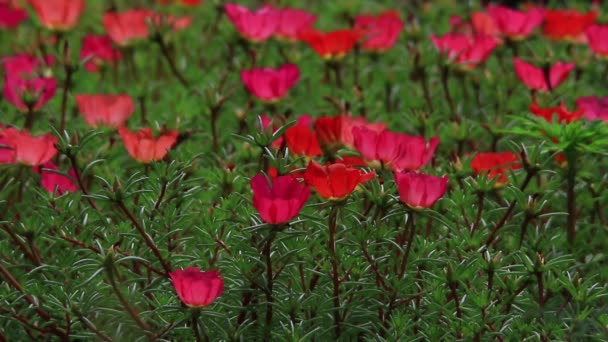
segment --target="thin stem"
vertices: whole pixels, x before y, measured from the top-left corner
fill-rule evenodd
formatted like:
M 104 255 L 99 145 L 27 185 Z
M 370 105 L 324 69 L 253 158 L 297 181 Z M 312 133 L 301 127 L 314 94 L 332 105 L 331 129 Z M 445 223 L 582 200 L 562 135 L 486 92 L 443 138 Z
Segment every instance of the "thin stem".
M 568 214 L 567 225 L 567 232 L 568 242 L 572 245 L 574 241 L 576 236 L 576 195 L 575 191 L 576 177 L 577 171 L 575 163 L 575 153 L 566 153 L 567 159 L 567 210 Z
M 273 295 L 273 281 L 274 277 L 273 272 L 271 256 L 272 247 L 272 243 L 276 234 L 273 228 L 264 245 L 263 252 L 264 260 L 265 258 L 267 283 L 266 290 L 266 311 L 265 315 L 266 331 L 265 331 L 267 340 L 271 338 L 272 327 L 273 313 L 273 304 L 274 300 Z
M 144 228 L 128 209 L 122 201 L 118 202 L 118 206 L 123 212 L 131 222 L 138 232 L 143 238 L 146 244 L 157 258 L 161 264 L 165 272 L 165 275 L 168 275 L 171 271 L 170 265 L 168 263 L 163 257 L 159 250 L 150 236 L 146 233 Z
M 412 211 L 409 216 L 406 225 L 408 231 L 407 244 L 406 249 L 402 257 L 400 268 L 399 279 L 403 277 L 405 273 L 407 268 L 407 264 L 409 257 L 415 234 L 415 223 L 414 212 Z
M 35 114 L 36 114 L 33 108 L 33 106 L 29 105 L 26 107 L 28 108 L 25 121 L 24 124 L 24 129 L 29 131 L 32 129 L 35 118 Z
M 329 215 L 328 221 L 329 233 L 328 247 L 330 252 L 332 270 L 331 274 L 333 289 L 333 298 L 334 310 L 333 314 L 336 339 L 339 339 L 341 335 L 340 294 L 339 264 L 339 262 L 336 250 L 337 216 L 338 216 L 339 206 L 333 206 Z
M 449 66 L 445 65 L 441 69 L 441 82 L 444 93 L 445 98 L 448 103 L 452 116 L 453 120 L 457 123 L 461 123 L 462 119 L 456 110 L 455 104 L 450 92 L 449 87 L 449 77 L 450 75 Z
M 475 232 L 479 225 L 481 218 L 484 206 L 484 203 L 485 193 L 481 191 L 477 193 L 478 198 L 477 207 L 477 211 L 476 218 L 472 226 L 471 227 L 470 235 L 473 236 Z
M 158 43 L 162 53 L 168 63 L 173 74 L 185 88 L 189 88 L 189 83 L 179 70 L 176 65 L 174 59 L 171 55 L 167 46 L 162 37 L 159 36 L 154 40 Z
M 65 128 L 67 107 L 67 103 L 68 93 L 70 89 L 72 81 L 72 77 L 74 70 L 72 66 L 66 63 L 64 68 L 66 75 L 63 86 L 63 89 L 61 105 L 61 117 L 59 133 L 62 134 Z
M 92 208 L 99 212 L 99 209 L 96 204 L 89 195 L 89 193 L 82 179 L 82 176 L 76 159 L 74 155 L 69 154 L 68 157 L 72 165 L 77 183 L 80 189 L 83 193 L 84 194 L 87 201 Z

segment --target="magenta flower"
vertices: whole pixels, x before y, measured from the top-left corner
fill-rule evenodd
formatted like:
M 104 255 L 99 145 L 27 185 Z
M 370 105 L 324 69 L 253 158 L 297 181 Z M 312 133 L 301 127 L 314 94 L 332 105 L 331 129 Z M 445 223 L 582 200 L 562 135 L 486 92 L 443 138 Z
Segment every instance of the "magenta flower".
M 184 270 L 179 269 L 172 272 L 169 275 L 173 282 L 173 285 L 179 298 L 187 307 L 198 308 L 210 305 L 216 299 L 223 293 L 224 287 L 224 282 L 220 275 L 219 271 L 213 270 L 203 272 L 194 267 L 189 267 Z
M 448 181 L 448 177 L 437 177 L 421 173 L 405 172 L 394 173 L 401 202 L 413 209 L 417 209 L 430 208 L 444 195 L 447 190 Z
M 386 130 L 379 132 L 373 131 L 364 127 L 353 127 L 353 133 L 355 146 L 365 160 L 371 163 L 371 166 L 378 167 L 382 165 L 395 171 L 399 171 L 408 170 L 412 171 L 420 169 L 430 161 L 439 143 L 439 139 L 435 137 L 431 138 L 428 143 L 423 137 L 407 135 Z
M 24 77 L 31 76 L 40 69 L 42 62 L 46 65 L 50 65 L 54 64 L 54 56 L 47 56 L 42 60 L 34 56 L 27 54 L 18 54 L 13 56 L 1 57 L 0 62 L 2 66 L 6 77 Z
M 256 68 L 249 70 L 241 71 L 241 79 L 250 93 L 257 98 L 266 102 L 274 102 L 279 100 L 285 96 L 290 88 L 292 88 L 298 81 L 300 76 L 300 72 L 297 66 L 293 64 L 285 64 L 278 69 L 266 68 Z
M 5 80 L 3 91 L 4 98 L 12 105 L 16 108 L 22 111 L 37 110 L 41 109 L 55 94 L 57 86 L 55 78 L 40 77 L 28 79 L 23 79 L 19 77 L 15 77 L 7 76 Z
M 68 172 L 69 177 L 51 171 L 58 171 L 60 168 L 50 161 L 49 161 L 38 167 L 34 167 L 35 172 L 39 173 L 41 177 L 41 184 L 44 189 L 51 194 L 56 192 L 59 196 L 67 192 L 75 192 L 78 188 L 71 179 L 76 179 L 76 175 L 74 169 L 70 169 L 69 174 Z
M 604 121 L 608 121 L 608 96 L 606 97 L 586 96 L 588 97 L 581 97 L 576 100 L 576 104 L 579 109 L 583 110 L 583 116 L 588 120 L 592 121 L 598 119 Z
M 595 25 L 595 24 L 586 29 L 586 35 L 589 47 L 593 53 L 603 58 L 608 58 L 608 25 Z
M 548 71 L 548 75 L 547 76 L 546 71 L 529 63 L 523 61 L 515 57 L 513 60 L 516 75 L 529 89 L 547 92 L 552 90 L 561 84 L 568 76 L 571 70 L 575 67 L 575 63 L 568 63 L 558 62 L 551 66 Z
M 112 47 L 112 40 L 109 35 L 88 35 L 82 39 L 82 47 L 80 53 L 80 60 L 88 60 L 85 64 L 85 69 L 89 72 L 97 72 L 100 66 L 107 64 L 113 64 L 120 60 L 122 56 L 120 52 Z
M 0 2 L 0 29 L 4 29 L 13 28 L 17 26 L 22 22 L 27 19 L 28 15 L 27 11 L 22 9 L 14 8 L 10 3 L 6 3 Z
M 360 15 L 355 18 L 355 27 L 365 32 L 365 36 L 363 39 L 362 49 L 370 51 L 381 52 L 386 51 L 394 46 L 404 26 L 403 22 L 400 18 L 399 13 L 395 11 L 386 11 L 375 17 L 371 15 Z
M 290 8 L 286 8 L 277 10 L 279 14 L 277 26 L 273 36 L 277 38 L 290 41 L 297 41 L 299 33 L 312 27 L 317 18 L 317 16 L 300 9 Z
M 254 12 L 250 11 L 248 8 L 238 4 L 232 3 L 227 3 L 224 7 L 226 14 L 231 22 L 243 38 L 253 42 L 261 42 L 266 40 L 274 34 L 280 21 L 280 15 L 279 11 L 268 6 L 263 7 Z
M 431 40 L 438 50 L 446 55 L 449 61 L 462 67 L 467 70 L 474 68 L 478 64 L 485 61 L 490 55 L 497 45 L 495 37 L 485 35 L 476 35 L 472 36 L 458 33 L 448 33 L 441 37 L 431 36 Z
M 286 223 L 298 215 L 310 195 L 310 189 L 304 184 L 290 176 L 279 176 L 271 180 L 270 184 L 265 175 L 259 174 L 251 179 L 251 185 L 253 192 L 253 205 L 258 211 L 263 221 L 272 224 L 281 224 Z
M 489 6 L 487 11 L 494 21 L 496 26 L 500 33 L 514 40 L 524 39 L 530 35 L 534 29 L 541 25 L 544 19 L 544 10 L 540 8 L 533 8 L 525 12 L 502 6 Z

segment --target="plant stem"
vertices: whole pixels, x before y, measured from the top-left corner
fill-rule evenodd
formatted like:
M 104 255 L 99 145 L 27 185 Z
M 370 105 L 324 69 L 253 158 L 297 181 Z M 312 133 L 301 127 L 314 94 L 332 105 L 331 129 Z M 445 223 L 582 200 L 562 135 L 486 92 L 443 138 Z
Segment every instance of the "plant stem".
M 339 339 L 341 335 L 340 294 L 339 263 L 338 257 L 336 251 L 337 216 L 338 216 L 339 207 L 335 205 L 331 209 L 328 220 L 329 234 L 328 246 L 330 254 L 332 270 L 331 274 L 333 289 L 333 298 L 334 310 L 333 314 L 336 339 Z
M 566 153 L 567 161 L 567 210 L 568 214 L 567 225 L 567 239 L 571 246 L 574 242 L 576 235 L 576 197 L 575 188 L 577 169 L 576 170 L 575 159 L 576 159 L 575 154 L 572 150 Z
M 446 100 L 448 103 L 452 116 L 453 120 L 457 123 L 461 123 L 462 119 L 456 110 L 455 104 L 450 92 L 449 87 L 449 78 L 450 74 L 449 70 L 449 66 L 443 65 L 441 68 L 441 80 L 442 86 Z
M 152 239 L 145 231 L 143 227 L 139 222 L 127 208 L 122 201 L 116 203 L 123 212 L 131 222 L 138 232 L 143 238 L 146 244 L 157 258 L 161 264 L 165 272 L 166 277 L 171 271 L 170 266 L 166 260 L 162 257 L 162 255 Z
M 64 80 L 62 97 L 61 106 L 61 118 L 59 132 L 62 135 L 65 128 L 67 107 L 67 101 L 68 93 L 70 89 L 72 81 L 72 77 L 74 72 L 74 67 L 70 64 L 69 59 L 69 48 L 66 40 L 66 44 L 64 50 L 64 56 L 66 56 L 66 60 L 64 62 L 64 70 L 66 75 Z
M 415 223 L 414 212 L 410 211 L 407 223 L 406 224 L 406 228 L 408 233 L 406 249 L 402 257 L 400 268 L 399 279 L 403 277 L 407 268 L 407 264 L 409 257 L 413 241 L 415 234 Z
M 189 83 L 179 70 L 176 65 L 174 59 L 171 54 L 167 46 L 162 37 L 158 36 L 155 40 L 159 45 L 161 51 L 163 55 L 168 63 L 173 74 L 185 88 L 189 88 Z
M 484 206 L 484 203 L 485 193 L 481 191 L 477 193 L 478 198 L 477 207 L 477 211 L 476 218 L 471 228 L 470 235 L 473 236 L 475 232 L 479 225 L 481 218 Z
M 273 304 L 274 300 L 273 295 L 273 280 L 274 276 L 273 273 L 271 255 L 272 247 L 272 243 L 274 239 L 276 234 L 275 227 L 272 227 L 272 230 L 267 238 L 263 248 L 263 253 L 265 261 L 266 267 L 266 276 L 267 280 L 266 293 L 266 307 L 265 320 L 266 328 L 265 332 L 266 336 L 266 339 L 271 340 L 273 313 Z

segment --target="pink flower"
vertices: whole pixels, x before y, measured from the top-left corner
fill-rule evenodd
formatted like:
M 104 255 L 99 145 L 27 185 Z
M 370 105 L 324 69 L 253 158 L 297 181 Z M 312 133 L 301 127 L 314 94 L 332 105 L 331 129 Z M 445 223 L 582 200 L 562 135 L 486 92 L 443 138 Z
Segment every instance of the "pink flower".
M 3 95 L 8 102 L 16 108 L 22 111 L 37 110 L 41 109 L 55 94 L 57 86 L 55 78 L 45 78 L 41 77 L 28 79 L 23 79 L 19 77 L 11 76 L 5 77 L 5 79 L 3 90 Z
M 599 56 L 604 58 L 608 58 L 608 25 L 593 25 L 586 29 L 586 35 L 589 47 L 592 51 L 594 53 Z
M 19 77 L 23 78 L 29 76 L 31 76 L 40 69 L 42 62 L 47 65 L 52 65 L 54 62 L 54 57 L 48 56 L 42 60 L 34 56 L 26 54 L 18 54 L 13 56 L 1 57 L 0 62 L 4 70 L 5 77 Z
M 449 61 L 461 66 L 465 69 L 471 69 L 488 58 L 497 45 L 496 41 L 493 37 L 485 35 L 478 35 L 472 36 L 456 33 L 449 33 L 441 37 L 431 36 L 431 40 L 439 51 L 446 54 Z
M 57 151 L 54 146 L 57 141 L 56 137 L 50 134 L 46 134 L 41 136 L 33 136 L 28 132 L 24 130 L 20 130 L 10 127 L 0 131 L 0 143 L 5 144 L 11 152 L 10 158 L 4 152 L 1 159 L 6 160 L 11 163 L 19 163 L 31 166 L 37 166 L 46 163 L 56 155 Z
M 285 64 L 278 69 L 266 68 L 255 68 L 251 70 L 246 70 L 241 72 L 241 78 L 246 87 L 252 95 L 261 100 L 267 102 L 274 102 L 279 100 L 285 96 L 290 88 L 292 88 L 298 81 L 300 77 L 300 72 L 297 66 L 293 64 Z
M 401 202 L 402 202 L 411 208 L 417 210 L 431 207 L 444 195 L 447 190 L 448 181 L 448 177 L 437 177 L 421 173 L 405 172 L 394 173 Z
M 76 178 L 75 170 L 71 169 L 68 174 L 69 177 L 51 171 L 59 171 L 59 167 L 50 161 L 38 167 L 34 168 L 35 172 L 39 173 L 41 177 L 41 184 L 44 189 L 51 194 L 56 192 L 59 196 L 67 192 L 74 192 L 78 190 L 78 188 L 72 180 Z
M 279 13 L 279 17 L 276 29 L 274 33 L 274 37 L 290 41 L 297 41 L 299 33 L 312 27 L 317 18 L 317 16 L 300 9 L 290 8 L 285 8 L 283 9 L 277 10 Z
M 364 43 L 360 46 L 365 50 L 379 52 L 386 51 L 394 46 L 404 26 L 404 22 L 400 19 L 398 11 L 385 11 L 376 17 L 369 15 L 363 15 L 355 17 L 355 28 L 359 29 L 365 32 Z
M 356 149 L 360 152 L 364 159 L 371 163 L 375 168 L 383 165 L 397 171 L 409 170 L 414 171 L 426 165 L 431 159 L 439 143 L 439 139 L 435 137 L 431 138 L 427 144 L 423 137 L 415 136 L 410 136 L 405 134 L 392 132 L 387 130 L 380 132 L 376 132 L 365 128 L 353 127 L 354 143 Z
M 113 64 L 120 60 L 122 56 L 120 52 L 112 47 L 112 39 L 107 35 L 88 35 L 83 38 L 81 51 L 80 52 L 80 60 L 86 60 L 85 69 L 89 72 L 98 72 L 99 67 L 107 63 Z
M 92 95 L 80 94 L 75 96 L 76 101 L 79 111 L 84 117 L 86 122 L 89 126 L 96 127 L 100 125 L 116 128 L 123 126 L 135 109 L 133 100 L 130 96 L 125 94 L 115 95 Z
M 608 96 L 606 97 L 586 96 L 588 97 L 581 97 L 576 100 L 576 104 L 579 109 L 583 110 L 583 114 L 586 119 L 592 121 L 597 119 L 605 121 L 608 121 Z
M 127 46 L 138 40 L 146 39 L 149 34 L 148 19 L 153 13 L 152 11 L 144 9 L 133 9 L 122 12 L 109 12 L 104 15 L 102 20 L 104 28 L 114 43 L 120 46 Z
M 17 26 L 22 22 L 27 19 L 28 15 L 27 11 L 22 9 L 16 8 L 9 3 L 0 2 L 0 29 L 8 29 L 13 28 Z
M 224 282 L 220 275 L 219 271 L 213 270 L 202 272 L 197 268 L 193 267 L 189 267 L 184 270 L 175 270 L 169 274 L 177 294 L 180 299 L 186 306 L 196 308 L 208 306 L 223 293 L 224 287 Z
M 530 35 L 534 29 L 541 25 L 544 19 L 544 10 L 540 8 L 533 8 L 525 12 L 502 6 L 489 6 L 487 11 L 494 21 L 499 31 L 504 35 L 514 40 L 524 39 Z
M 376 123 L 368 122 L 366 118 L 360 117 L 354 117 L 350 115 L 342 115 L 341 140 L 344 146 L 351 149 L 355 149 L 354 141 L 353 128 L 357 127 L 361 128 L 365 128 L 374 132 L 378 133 L 384 131 L 386 128 L 387 124 L 382 122 Z
M 295 179 L 291 176 L 279 176 L 273 179 L 269 182 L 264 175 L 259 174 L 251 179 L 251 185 L 253 192 L 253 205 L 258 211 L 263 221 L 272 224 L 281 224 L 286 223 L 298 215 L 310 195 L 310 189 L 304 184 Z
M 531 90 L 537 90 L 547 92 L 552 90 L 561 84 L 568 76 L 571 70 L 575 67 L 575 63 L 569 63 L 557 62 L 548 69 L 548 75 L 546 71 L 531 64 L 523 61 L 515 57 L 513 61 L 517 77 Z
M 484 12 L 476 11 L 471 16 L 471 24 L 473 28 L 475 34 L 482 35 L 491 36 L 499 43 L 501 42 L 499 37 L 501 32 L 496 25 L 496 23 L 492 17 L 488 14 Z
M 65 31 L 69 30 L 75 26 L 84 9 L 84 0 L 29 0 L 29 2 L 35 11 L 42 26 L 50 30 Z
M 280 21 L 280 15 L 279 11 L 268 6 L 263 7 L 254 12 L 241 5 L 233 3 L 227 3 L 224 7 L 226 15 L 237 30 L 244 38 L 253 42 L 261 42 L 266 40 L 272 36 L 276 31 Z

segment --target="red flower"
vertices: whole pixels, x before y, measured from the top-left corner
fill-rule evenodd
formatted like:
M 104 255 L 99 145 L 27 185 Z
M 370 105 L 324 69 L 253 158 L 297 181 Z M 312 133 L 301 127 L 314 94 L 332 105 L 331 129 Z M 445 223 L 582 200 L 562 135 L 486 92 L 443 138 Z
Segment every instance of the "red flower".
M 330 151 L 338 149 L 342 143 L 342 116 L 328 117 L 326 116 L 315 119 L 314 126 L 318 141 L 321 146 Z
M 589 26 L 593 25 L 597 16 L 597 12 L 593 11 L 585 13 L 581 13 L 575 10 L 569 9 L 563 10 L 545 10 L 545 21 L 543 29 L 544 34 L 551 39 L 558 40 L 564 40 L 574 42 L 584 43 L 586 38 L 585 35 L 585 31 Z
M 3 95 L 8 102 L 16 108 L 22 111 L 39 110 L 55 95 L 57 86 L 55 78 L 43 78 L 43 77 L 24 79 L 16 76 L 6 76 L 3 91 Z
M 498 175 L 497 185 L 502 185 L 506 184 L 508 180 L 506 174 L 507 170 L 513 170 L 518 169 L 522 166 L 518 162 L 517 156 L 511 152 L 488 152 L 484 153 L 479 153 L 472 158 L 471 163 L 471 167 L 475 176 L 480 174 L 485 175 L 491 180 L 495 179 Z
M 449 61 L 455 63 L 467 70 L 474 68 L 478 64 L 485 61 L 490 55 L 497 45 L 495 38 L 491 36 L 483 35 L 476 35 L 472 36 L 464 34 L 454 33 L 449 33 L 440 37 L 432 35 L 431 39 L 433 43 L 439 51 L 446 54 Z
M 120 52 L 112 47 L 112 39 L 107 35 L 88 35 L 83 38 L 81 51 L 80 52 L 80 60 L 86 60 L 85 69 L 90 72 L 97 72 L 100 66 L 102 66 L 107 63 L 113 64 L 120 60 L 122 56 Z
M 553 90 L 563 82 L 568 76 L 571 70 L 575 67 L 575 63 L 568 63 L 558 62 L 548 68 L 548 71 L 542 69 L 521 60 L 515 57 L 513 61 L 516 75 L 529 89 L 547 92 Z
M 213 270 L 202 272 L 197 268 L 193 267 L 189 267 L 184 270 L 177 269 L 169 274 L 176 292 L 180 299 L 186 306 L 196 308 L 208 306 L 223 293 L 224 283 L 218 271 Z
M 581 97 L 576 100 L 577 107 L 583 111 L 583 114 L 586 119 L 592 121 L 598 119 L 605 121 L 608 121 L 608 97 L 586 96 L 588 97 Z
M 484 12 L 476 11 L 471 16 L 471 23 L 473 30 L 472 34 L 491 36 L 498 42 L 496 43 L 501 43 L 501 39 L 499 37 L 501 32 L 497 26 L 495 20 L 489 14 Z
M 397 172 L 394 174 L 401 202 L 402 202 L 411 208 L 418 210 L 424 208 L 430 208 L 444 195 L 447 190 L 448 181 L 448 177 L 439 177 L 428 175 L 423 173 L 405 172 Z
M 252 95 L 261 100 L 267 102 L 275 102 L 286 96 L 287 92 L 297 83 L 300 77 L 300 72 L 296 64 L 285 64 L 278 69 L 266 68 L 256 68 L 249 70 L 242 71 L 240 75 L 242 80 L 246 87 Z
M 35 76 L 35 73 L 39 71 L 43 63 L 50 66 L 54 63 L 54 56 L 47 56 L 43 59 L 40 59 L 34 56 L 26 54 L 18 54 L 11 56 L 3 57 L 0 59 L 6 78 L 11 77 L 25 78 Z
M 311 160 L 303 176 L 305 181 L 309 186 L 313 187 L 320 196 L 326 199 L 337 201 L 342 200 L 352 193 L 359 184 L 362 184 L 370 180 L 375 176 L 375 172 L 365 173 L 359 169 L 340 163 L 331 164 L 326 166 L 323 166 Z
M 285 131 L 284 135 L 290 152 L 296 155 L 301 155 L 309 157 L 321 156 L 322 152 L 316 135 L 309 126 L 301 124 L 296 124 Z
M 134 159 L 144 163 L 161 160 L 166 155 L 168 151 L 176 142 L 179 132 L 176 130 L 171 130 L 161 133 L 160 138 L 155 138 L 150 128 L 144 128 L 135 132 L 131 132 L 127 127 L 120 127 L 118 130 L 120 136 L 128 152 Z
M 137 40 L 146 39 L 149 34 L 148 24 L 147 22 L 149 17 L 153 15 L 152 11 L 144 9 L 134 9 L 123 12 L 111 12 L 104 14 L 102 21 L 105 29 L 112 40 L 115 43 L 120 46 L 126 46 L 130 45 Z
M 363 44 L 361 45 L 362 49 L 370 51 L 381 52 L 386 51 L 394 46 L 404 26 L 403 22 L 400 18 L 399 13 L 395 11 L 385 11 L 376 17 L 369 15 L 360 15 L 355 18 L 355 28 L 365 32 L 365 36 Z
M 0 158 L 3 162 L 14 163 L 19 163 L 31 166 L 38 166 L 47 162 L 55 156 L 57 151 L 54 145 L 57 141 L 56 137 L 50 134 L 46 134 L 41 136 L 33 136 L 28 132 L 24 130 L 20 130 L 10 127 L 0 131 L 0 143 L 4 144 L 10 152 L 10 156 L 4 152 Z
M 354 117 L 350 115 L 342 115 L 341 130 L 341 140 L 344 146 L 353 149 L 355 148 L 354 141 L 353 128 L 357 127 L 361 128 L 365 128 L 372 131 L 377 133 L 381 132 L 385 130 L 387 125 L 386 123 L 372 123 L 368 122 L 365 118 L 361 117 Z
M 274 37 L 285 40 L 292 41 L 298 40 L 298 34 L 302 31 L 310 29 L 313 24 L 316 20 L 317 16 L 300 9 L 290 8 L 278 9 L 279 17 L 276 29 L 274 33 Z
M 71 179 L 76 179 L 76 175 L 74 169 L 70 169 L 69 174 L 68 172 L 69 177 L 51 171 L 58 171 L 59 169 L 55 164 L 49 161 L 38 167 L 34 168 L 35 172 L 39 173 L 41 177 L 41 184 L 44 189 L 51 194 L 56 192 L 59 196 L 67 192 L 74 192 L 78 190 L 78 188 Z
M 540 26 L 544 19 L 544 10 L 540 8 L 533 8 L 525 12 L 502 6 L 489 6 L 487 10 L 489 14 L 495 22 L 498 29 L 502 34 L 514 40 L 524 39 L 529 36 L 536 27 Z
M 312 29 L 311 29 L 300 32 L 299 39 L 307 44 L 320 56 L 325 59 L 340 59 L 353 49 L 362 36 L 362 31 L 355 29 L 346 29 L 327 32 L 322 32 Z
M 604 58 L 608 58 L 608 25 L 593 25 L 586 29 L 586 35 L 589 46 L 593 53 L 599 56 Z
M 37 15 L 42 26 L 50 30 L 65 31 L 69 30 L 75 26 L 84 9 L 84 0 L 29 0 L 29 1 Z
M 75 96 L 76 101 L 79 111 L 84 117 L 86 123 L 95 128 L 102 125 L 114 128 L 118 128 L 124 125 L 126 121 L 135 109 L 133 100 L 130 96 L 125 94 L 117 95 L 91 95 L 81 94 Z
M 190 7 L 196 6 L 202 3 L 203 0 L 160 0 L 158 1 L 162 4 L 165 4 L 174 3 L 186 6 L 192 6 Z
M 22 22 L 27 19 L 28 15 L 26 11 L 22 9 L 12 6 L 10 2 L 6 3 L 0 1 L 0 29 L 6 29 L 13 28 L 17 26 Z
M 379 163 L 396 171 L 400 171 L 407 170 L 414 171 L 426 165 L 432 157 L 439 143 L 439 139 L 435 137 L 431 138 L 427 144 L 423 137 L 415 136 L 411 136 L 386 130 L 378 133 L 368 129 L 356 127 L 353 130 L 355 146 L 364 158 L 377 168 Z
M 536 116 L 541 117 L 547 121 L 552 122 L 554 116 L 557 116 L 557 123 L 569 123 L 573 121 L 579 120 L 583 115 L 583 110 L 581 109 L 574 111 L 569 111 L 566 107 L 563 101 L 559 107 L 539 108 L 534 102 L 530 106 L 530 111 Z
M 248 8 L 238 4 L 232 3 L 227 3 L 224 7 L 226 15 L 242 37 L 253 42 L 261 42 L 266 40 L 272 36 L 275 33 L 280 20 L 280 15 L 279 11 L 268 6 L 263 7 L 254 12 L 250 11 Z
M 308 187 L 295 179 L 291 176 L 279 176 L 273 179 L 269 182 L 264 175 L 259 174 L 251 179 L 251 185 L 253 192 L 253 205 L 258 211 L 263 221 L 272 224 L 281 224 L 286 223 L 298 215 L 310 195 L 310 191 Z

